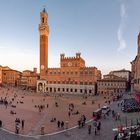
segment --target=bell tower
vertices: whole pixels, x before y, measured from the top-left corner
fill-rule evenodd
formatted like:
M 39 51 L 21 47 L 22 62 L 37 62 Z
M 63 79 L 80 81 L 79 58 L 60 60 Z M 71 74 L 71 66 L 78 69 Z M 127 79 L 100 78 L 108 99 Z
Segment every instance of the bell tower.
M 46 72 L 48 68 L 48 39 L 49 31 L 48 18 L 48 14 L 45 9 L 45 7 L 41 13 L 40 11 L 40 22 L 39 26 L 40 38 L 40 79 L 44 79 L 43 78 L 46 74 Z

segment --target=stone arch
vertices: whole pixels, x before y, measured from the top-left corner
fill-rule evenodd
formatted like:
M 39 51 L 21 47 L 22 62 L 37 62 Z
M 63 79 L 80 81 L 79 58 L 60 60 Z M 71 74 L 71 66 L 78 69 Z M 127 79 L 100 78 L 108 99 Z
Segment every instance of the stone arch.
M 41 83 L 38 83 L 38 90 L 39 92 L 43 92 L 43 83 L 39 82 Z
M 45 93 L 46 91 L 46 81 L 44 80 L 38 80 L 37 83 L 37 92 Z

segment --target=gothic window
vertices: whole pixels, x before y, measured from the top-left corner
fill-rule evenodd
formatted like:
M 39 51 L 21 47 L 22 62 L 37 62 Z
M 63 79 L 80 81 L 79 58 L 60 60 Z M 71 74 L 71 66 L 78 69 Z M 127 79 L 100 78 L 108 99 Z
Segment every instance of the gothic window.
M 80 72 L 80 74 L 83 74 L 83 72 Z
M 92 85 L 92 82 L 89 82 L 89 85 Z
M 85 85 L 87 85 L 87 82 L 85 82 Z
M 80 85 L 83 85 L 83 82 L 80 82 Z

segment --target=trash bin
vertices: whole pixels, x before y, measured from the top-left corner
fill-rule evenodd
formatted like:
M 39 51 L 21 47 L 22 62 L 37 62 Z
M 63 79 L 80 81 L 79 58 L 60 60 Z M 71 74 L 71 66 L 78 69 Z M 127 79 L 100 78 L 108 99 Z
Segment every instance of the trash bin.
M 44 135 L 44 126 L 42 126 L 41 129 L 41 135 Z

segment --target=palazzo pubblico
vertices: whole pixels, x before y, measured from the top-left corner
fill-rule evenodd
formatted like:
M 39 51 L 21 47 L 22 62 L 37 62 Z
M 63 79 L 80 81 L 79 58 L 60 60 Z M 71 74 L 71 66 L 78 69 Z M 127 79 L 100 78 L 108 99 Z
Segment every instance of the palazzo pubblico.
M 48 68 L 48 37 L 49 33 L 48 16 L 47 11 L 46 13 L 45 8 L 40 14 L 40 22 L 39 26 L 40 38 L 40 78 L 37 82 L 37 92 L 52 93 L 70 93 L 81 94 L 85 93 L 90 94 L 95 94 L 96 90 L 96 84 L 97 80 L 101 79 L 101 71 L 99 70 L 95 67 L 86 67 L 85 62 L 85 60 L 81 57 L 81 53 L 76 53 L 76 56 L 72 57 L 66 57 L 65 54 L 60 54 L 60 68 Z

